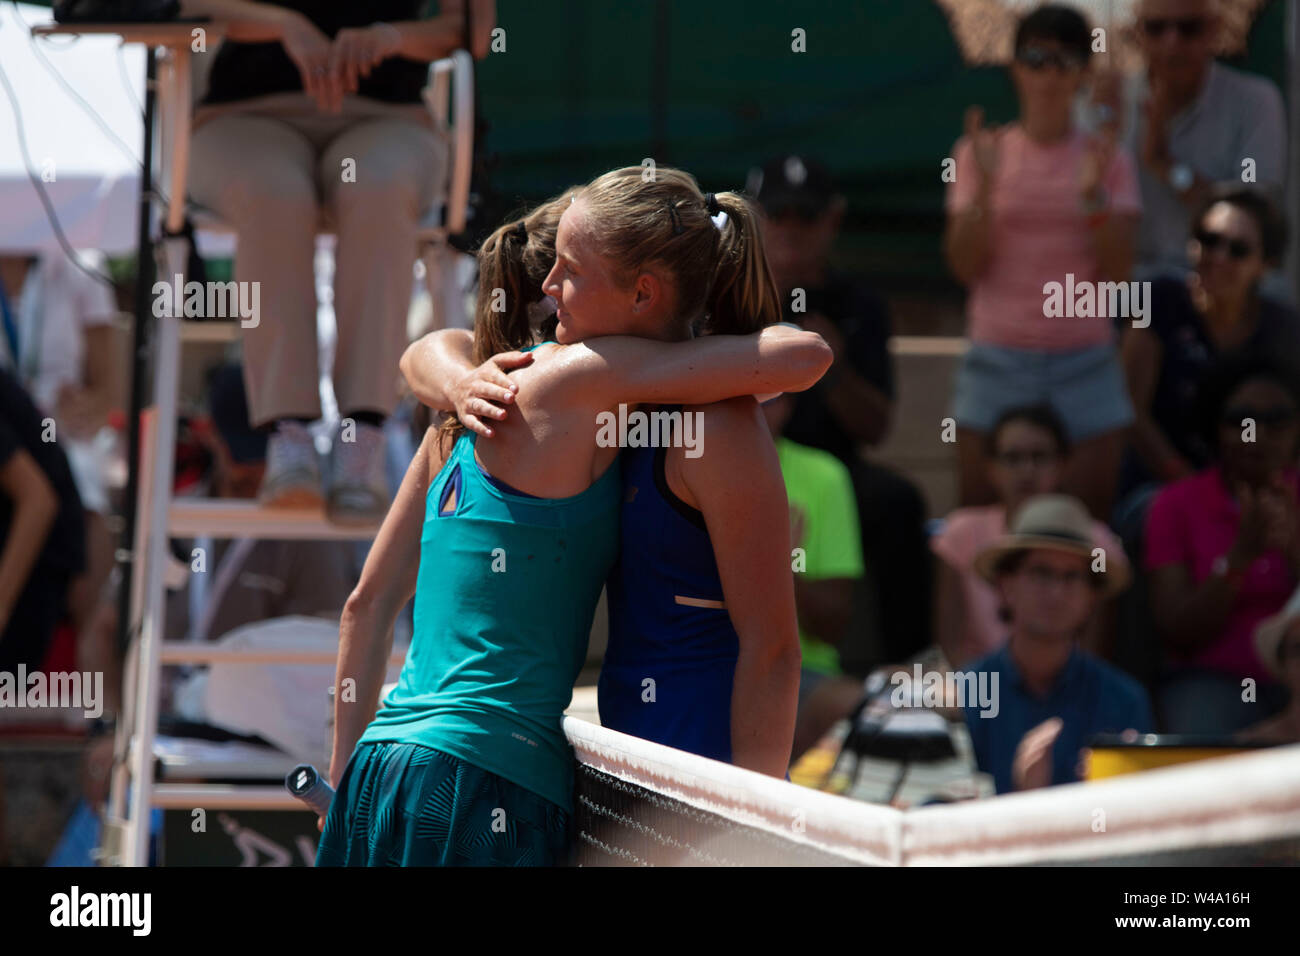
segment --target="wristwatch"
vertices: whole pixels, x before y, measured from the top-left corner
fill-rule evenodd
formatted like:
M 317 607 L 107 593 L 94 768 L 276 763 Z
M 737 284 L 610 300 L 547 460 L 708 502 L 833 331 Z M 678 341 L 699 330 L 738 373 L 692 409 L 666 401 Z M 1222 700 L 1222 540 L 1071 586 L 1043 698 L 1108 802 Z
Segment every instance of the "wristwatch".
M 1186 193 L 1192 186 L 1195 181 L 1195 172 L 1190 166 L 1184 163 L 1176 163 L 1170 169 L 1167 176 L 1167 182 L 1170 187 L 1180 194 Z

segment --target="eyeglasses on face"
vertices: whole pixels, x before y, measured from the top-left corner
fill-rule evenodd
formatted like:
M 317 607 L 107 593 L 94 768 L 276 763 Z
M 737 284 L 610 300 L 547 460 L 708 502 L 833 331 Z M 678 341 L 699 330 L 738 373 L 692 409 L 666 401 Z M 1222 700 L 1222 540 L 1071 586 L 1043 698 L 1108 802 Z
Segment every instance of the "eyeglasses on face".
M 1090 583 L 1089 573 L 1082 570 L 1063 572 L 1056 571 L 1049 567 L 1032 563 L 1026 564 L 1022 572 L 1029 581 L 1036 586 L 1045 587 L 1057 582 L 1068 588 L 1078 588 Z
M 1256 246 L 1244 240 L 1228 236 L 1226 234 L 1199 227 L 1192 236 L 1206 252 L 1213 252 L 1225 246 L 1228 254 L 1233 260 L 1245 260 L 1256 253 Z
M 1075 54 L 1037 46 L 1026 46 L 1017 52 L 1015 59 L 1019 63 L 1036 72 L 1052 67 L 1063 72 L 1075 72 L 1083 69 L 1084 61 Z
M 1152 39 L 1157 39 L 1165 35 L 1171 30 L 1176 30 L 1181 39 L 1193 39 L 1202 35 L 1205 31 L 1207 24 L 1206 18 L 1194 17 L 1187 18 L 1148 18 L 1141 21 L 1141 28 L 1145 35 Z

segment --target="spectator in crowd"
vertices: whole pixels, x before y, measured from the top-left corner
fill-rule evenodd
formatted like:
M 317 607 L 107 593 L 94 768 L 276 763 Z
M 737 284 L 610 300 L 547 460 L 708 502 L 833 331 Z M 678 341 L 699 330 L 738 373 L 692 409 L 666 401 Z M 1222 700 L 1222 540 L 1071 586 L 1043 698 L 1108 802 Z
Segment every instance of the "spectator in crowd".
M 1279 211 L 1262 193 L 1235 187 L 1212 194 L 1195 217 L 1190 243 L 1193 271 L 1184 278 L 1158 277 L 1151 285 L 1151 326 L 1126 328 L 1122 336 L 1122 356 L 1136 420 L 1121 482 L 1121 495 L 1140 489 L 1139 499 L 1149 500 L 1155 483 L 1184 479 L 1209 464 L 1215 446 L 1206 443 L 1188 413 L 1207 370 L 1222 354 L 1245 351 L 1261 354 L 1300 354 L 1300 317 L 1292 307 L 1260 294 L 1259 283 L 1268 267 L 1280 263 L 1286 240 L 1286 223 Z
M 1149 574 L 1152 617 L 1166 649 L 1169 670 L 1157 693 L 1164 729 L 1177 733 L 1233 733 L 1280 710 L 1286 694 L 1255 650 L 1253 634 L 1260 622 L 1280 611 L 1300 579 L 1300 477 L 1295 466 L 1300 443 L 1300 372 L 1268 356 L 1231 357 L 1210 372 L 1203 386 L 1197 412 L 1206 439 L 1216 450 L 1211 465 L 1164 488 L 1150 505 L 1145 532 L 1145 565 Z
M 799 625 L 802 656 L 798 707 L 792 757 L 793 761 L 816 742 L 836 720 L 850 712 L 862 693 L 862 681 L 843 676 L 837 646 L 841 644 L 853 618 L 855 586 L 862 580 L 864 569 L 852 481 L 847 468 L 832 454 L 793 441 L 782 432 L 794 410 L 795 396 L 783 393 L 762 406 L 775 442 L 789 505 L 796 608 Z
M 1185 272 L 1188 264 L 1187 238 L 1196 211 L 1201 209 L 1216 184 L 1256 183 L 1280 198 L 1285 179 L 1287 126 L 1282 95 L 1268 79 L 1239 71 L 1214 60 L 1222 25 L 1214 0 L 1139 0 L 1135 27 L 1146 68 L 1125 87 L 1116 73 L 1097 78 L 1091 98 L 1100 119 L 1120 124 L 1124 141 L 1140 160 L 1138 172 L 1143 209 L 1136 256 L 1139 278 L 1148 279 L 1160 272 Z
M 0 672 L 14 673 L 20 665 L 32 671 L 40 669 L 59 619 L 66 613 L 69 584 L 85 567 L 85 528 L 82 507 L 68 463 L 58 441 L 50 440 L 43 416 L 13 374 L 0 368 Z
M 245 331 L 246 380 L 254 424 L 271 432 L 261 498 L 268 505 L 311 507 L 322 503 L 335 522 L 370 522 L 382 517 L 388 504 L 382 424 L 397 402 L 398 363 L 404 348 L 418 225 L 442 184 L 448 157 L 421 100 L 429 62 L 462 45 L 463 22 L 459 11 L 421 20 L 421 0 L 380 0 L 364 4 L 301 5 L 283 0 L 185 0 L 182 12 L 224 20 L 226 38 L 213 63 L 206 97 L 195 115 L 190 177 L 192 198 L 234 225 L 240 236 L 235 280 L 260 283 L 261 318 Z M 332 380 L 342 416 L 323 481 L 308 423 L 320 417 L 313 254 L 322 208 L 329 213 L 337 233 L 333 304 L 339 328 Z M 493 4 L 474 0 L 477 53 L 494 24 Z
M 938 560 L 936 596 L 936 641 L 949 665 L 957 669 L 998 649 L 1006 639 L 1005 623 L 999 617 L 999 599 L 996 590 L 975 571 L 975 557 L 1007 533 L 1009 520 L 1029 498 L 1057 491 L 1071 451 L 1063 423 L 1049 405 L 1017 407 L 1002 414 L 988 436 L 990 480 L 998 492 L 999 504 L 959 508 L 945 519 L 942 530 L 930 540 Z M 1122 576 L 1128 578 L 1128 561 L 1120 542 L 1102 522 L 1092 521 L 1091 536 L 1104 551 L 1106 563 L 1122 565 Z M 1100 608 L 1091 618 L 1082 645 L 1105 658 L 1110 615 Z
M 1276 717 L 1256 723 L 1240 733 L 1242 740 L 1264 743 L 1281 744 L 1300 743 L 1300 588 L 1298 588 L 1282 611 L 1259 626 L 1255 633 L 1255 645 L 1258 657 L 1285 688 L 1288 694 L 1287 706 Z
M 795 443 L 829 452 L 850 469 L 868 572 L 858 586 L 868 592 L 863 603 L 876 606 L 882 657 L 889 662 L 902 661 L 921 648 L 929 631 L 930 571 L 924 532 L 926 506 L 919 490 L 908 479 L 863 457 L 861 451 L 882 443 L 889 428 L 894 396 L 893 364 L 888 349 L 890 322 L 886 305 L 863 281 L 832 269 L 829 259 L 846 207 L 825 167 L 812 158 L 789 155 L 776 158 L 751 171 L 747 187 L 763 211 L 764 241 L 773 275 L 784 304 L 785 319 L 821 334 L 834 351 L 834 364 L 816 387 L 795 395 L 784 435 Z
M 1092 40 L 1086 21 L 1073 9 L 1048 4 L 1026 14 L 1017 27 L 1011 71 L 1020 104 L 1019 120 L 1002 128 L 985 128 L 982 110 L 973 106 L 966 115 L 966 133 L 955 146 L 955 178 L 948 187 L 945 250 L 953 274 L 969 288 L 967 307 L 971 345 L 958 372 L 954 398 L 961 501 L 964 505 L 988 504 L 996 495 L 988 483 L 983 438 L 1004 409 L 1026 403 L 1049 402 L 1063 417 L 1076 450 L 1062 478 L 1063 488 L 1082 499 L 1097 518 L 1108 518 L 1127 428 L 1133 417 L 1113 339 L 1113 319 L 1099 297 L 1076 313 L 1074 298 L 1053 305 L 1047 284 L 1056 282 L 1061 290 L 1094 288 L 1099 281 L 1128 281 L 1140 202 L 1132 158 L 1108 136 L 1090 137 L 1072 124 L 1072 102 L 1086 75 Z
M 111 410 L 121 407 L 120 387 L 124 350 L 114 348 L 112 321 L 117 312 L 112 287 L 78 267 L 61 254 L 0 256 L 0 318 L 4 329 L 0 341 L 0 366 L 12 370 L 42 414 L 54 419 L 56 437 L 71 470 L 84 511 L 86 534 L 86 570 L 72 581 L 68 608 L 71 625 L 83 638 L 113 566 L 113 544 L 106 520 L 110 508 L 107 485 L 113 435 L 106 421 Z M 106 259 L 97 252 L 81 251 L 76 254 L 87 269 L 106 275 Z
M 975 570 L 996 588 L 1007 630 L 1006 646 L 971 664 L 968 670 L 978 680 L 984 674 L 997 705 L 996 713 L 968 700 L 963 709 L 978 769 L 992 776 L 998 793 L 1072 782 L 1078 779 L 1079 753 L 1093 734 L 1134 730 L 1141 733 L 1154 730 L 1147 694 L 1135 680 L 1077 646 L 1101 598 L 1119 593 L 1127 584 L 1127 568 L 1111 562 L 1103 574 L 1093 570 L 1093 549 L 1105 545 L 1091 534 L 1095 526 L 1080 502 L 1064 495 L 1043 495 L 1028 499 L 1013 518 L 1009 533 L 978 554 Z

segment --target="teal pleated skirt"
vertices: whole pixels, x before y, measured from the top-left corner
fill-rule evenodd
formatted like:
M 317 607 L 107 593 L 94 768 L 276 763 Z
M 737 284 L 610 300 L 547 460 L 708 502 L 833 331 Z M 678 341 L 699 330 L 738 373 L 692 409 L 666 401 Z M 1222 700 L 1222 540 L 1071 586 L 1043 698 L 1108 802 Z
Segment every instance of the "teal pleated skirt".
M 528 790 L 465 761 L 424 745 L 390 742 L 360 743 L 349 761 L 327 816 L 316 856 L 316 866 L 565 866 L 570 854 L 570 815 L 563 808 Z

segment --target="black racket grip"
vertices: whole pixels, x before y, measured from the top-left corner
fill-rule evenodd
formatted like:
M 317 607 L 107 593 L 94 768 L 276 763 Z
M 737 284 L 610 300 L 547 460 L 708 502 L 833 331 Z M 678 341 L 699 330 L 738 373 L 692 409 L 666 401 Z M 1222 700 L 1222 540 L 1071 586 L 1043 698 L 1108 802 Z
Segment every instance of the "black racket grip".
M 312 765 L 302 764 L 297 766 L 286 776 L 285 785 L 288 791 L 322 817 L 326 816 L 335 792 L 326 779 L 320 775 Z

